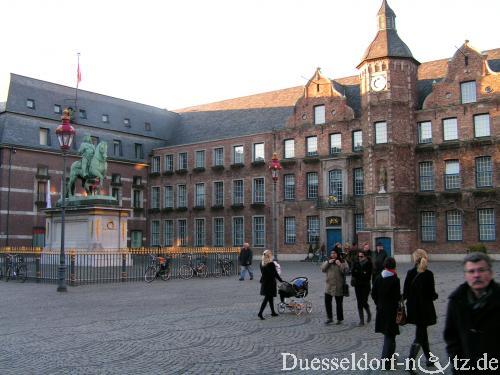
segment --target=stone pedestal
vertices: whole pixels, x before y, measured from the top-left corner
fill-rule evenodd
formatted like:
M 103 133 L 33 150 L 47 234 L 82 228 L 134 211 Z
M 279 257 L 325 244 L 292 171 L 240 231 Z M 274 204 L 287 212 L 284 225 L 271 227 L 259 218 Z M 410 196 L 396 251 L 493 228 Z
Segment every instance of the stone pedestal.
M 127 221 L 131 210 L 121 208 L 108 199 L 97 199 L 93 197 L 89 199 L 72 199 L 66 200 L 65 221 L 65 251 L 68 255 L 71 252 L 101 255 L 106 258 L 106 262 L 113 258 L 108 255 L 127 248 Z M 61 207 L 45 210 L 46 218 L 46 251 L 60 251 L 61 241 Z M 91 256 L 96 267 L 100 265 L 99 256 Z M 116 262 L 121 263 L 121 256 L 116 256 Z

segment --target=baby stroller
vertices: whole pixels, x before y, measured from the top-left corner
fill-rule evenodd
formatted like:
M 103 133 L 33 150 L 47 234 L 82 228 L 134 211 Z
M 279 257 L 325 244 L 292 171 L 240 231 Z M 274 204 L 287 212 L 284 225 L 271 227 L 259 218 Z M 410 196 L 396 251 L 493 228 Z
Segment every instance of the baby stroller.
M 284 282 L 279 286 L 279 290 L 280 298 L 285 301 L 278 304 L 278 312 L 283 313 L 288 309 L 289 311 L 293 311 L 296 315 L 300 315 L 304 309 L 308 313 L 312 313 L 312 303 L 304 299 L 308 293 L 308 281 L 307 277 L 298 277 L 288 282 Z M 288 301 L 284 299 L 288 297 Z

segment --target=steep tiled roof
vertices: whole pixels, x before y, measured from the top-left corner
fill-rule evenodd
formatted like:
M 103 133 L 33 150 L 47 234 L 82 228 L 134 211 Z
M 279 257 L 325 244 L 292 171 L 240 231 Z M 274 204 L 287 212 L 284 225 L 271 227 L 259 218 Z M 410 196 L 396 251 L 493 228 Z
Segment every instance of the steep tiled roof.
M 414 60 L 412 53 L 406 44 L 402 41 L 397 33 L 395 29 L 386 29 L 382 30 L 379 30 L 375 38 L 366 50 L 362 58 L 362 62 L 367 60 L 371 60 L 386 57 L 409 58 Z

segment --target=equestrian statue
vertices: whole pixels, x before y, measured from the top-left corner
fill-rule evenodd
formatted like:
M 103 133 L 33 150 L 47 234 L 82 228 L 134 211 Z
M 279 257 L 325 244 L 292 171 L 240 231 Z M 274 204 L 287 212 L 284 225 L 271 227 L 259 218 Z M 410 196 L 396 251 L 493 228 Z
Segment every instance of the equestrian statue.
M 78 154 L 81 155 L 81 159 L 71 164 L 70 174 L 67 191 L 69 196 L 74 196 L 75 187 L 75 183 L 78 178 L 80 178 L 82 182 L 82 186 L 88 195 L 95 195 L 99 194 L 103 188 L 104 179 L 106 175 L 107 167 L 107 142 L 102 141 L 95 147 L 89 134 L 85 136 L 78 150 Z

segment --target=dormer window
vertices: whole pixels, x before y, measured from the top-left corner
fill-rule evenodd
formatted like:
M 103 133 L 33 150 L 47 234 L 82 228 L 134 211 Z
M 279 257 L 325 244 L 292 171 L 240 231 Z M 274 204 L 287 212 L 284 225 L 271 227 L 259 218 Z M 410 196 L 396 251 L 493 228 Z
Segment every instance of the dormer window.
M 105 114 L 102 114 L 101 121 L 104 123 L 109 123 L 109 115 Z
M 461 90 L 461 103 L 463 104 L 476 102 L 476 82 L 474 81 L 470 81 L 468 82 L 463 82 L 460 84 Z
M 147 122 L 145 122 L 145 130 L 147 131 L 151 131 L 151 123 Z
M 317 125 L 324 124 L 325 122 L 325 106 L 323 105 L 318 105 L 314 107 L 314 124 Z
M 123 120 L 123 122 L 126 127 L 130 127 L 131 126 L 130 119 L 126 118 Z
M 28 99 L 27 98 L 26 103 L 27 108 L 34 109 L 35 109 L 35 100 L 33 99 Z
M 59 114 L 63 113 L 62 112 L 61 105 L 57 104 L 55 104 L 54 107 L 54 113 Z
M 79 117 L 82 119 L 87 119 L 87 117 L 86 110 L 82 109 L 80 109 L 79 112 Z

